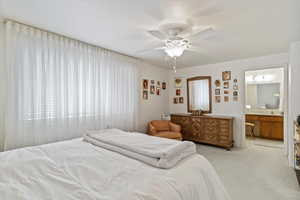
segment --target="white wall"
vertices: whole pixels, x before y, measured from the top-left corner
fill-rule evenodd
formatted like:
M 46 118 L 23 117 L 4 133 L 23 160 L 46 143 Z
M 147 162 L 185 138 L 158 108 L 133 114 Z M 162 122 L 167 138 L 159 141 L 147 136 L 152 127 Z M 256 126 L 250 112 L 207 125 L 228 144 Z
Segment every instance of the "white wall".
M 149 64 L 143 63 L 140 66 L 140 75 L 139 73 L 140 85 L 139 91 L 140 97 L 139 114 L 138 127 L 138 131 L 142 132 L 146 132 L 147 128 L 147 123 L 152 120 L 162 119 L 161 118 L 161 114 L 168 113 L 169 113 L 169 101 L 168 103 L 169 95 L 169 88 L 168 80 L 169 70 L 164 68 L 154 66 Z M 158 96 L 156 94 L 152 95 L 150 93 L 148 88 L 148 100 L 143 100 L 142 97 L 142 80 L 145 79 L 149 80 L 149 86 L 150 84 L 150 80 L 153 80 L 167 83 L 167 88 L 168 89 L 164 90 L 161 89 L 161 94 L 162 95 Z
M 224 103 L 223 98 L 221 103 L 215 103 L 214 94 L 212 101 L 213 105 L 212 106 L 213 109 L 212 114 L 221 115 L 226 115 L 235 117 L 234 130 L 234 134 L 235 146 L 239 147 L 244 145 L 243 143 L 245 135 L 245 131 L 243 126 L 244 122 L 244 113 L 245 79 L 244 71 L 251 70 L 260 69 L 274 67 L 285 67 L 286 71 L 288 60 L 288 53 L 279 54 L 267 56 L 248 59 L 238 60 L 228 62 L 192 67 L 188 68 L 178 69 L 176 74 L 173 72 L 170 73 L 170 88 L 169 92 L 170 112 L 173 113 L 187 113 L 186 94 L 186 79 L 183 85 L 182 92 L 185 102 L 184 104 L 173 104 L 173 99 L 175 96 L 175 90 L 173 81 L 175 77 L 181 77 L 185 79 L 190 77 L 199 76 L 212 76 L 212 90 L 213 94 L 215 88 L 214 81 L 217 79 L 222 80 L 222 71 L 231 71 L 230 92 L 230 102 Z M 238 78 L 239 94 L 239 101 L 234 103 L 232 96 L 232 91 L 233 79 Z
M 299 91 L 300 83 L 300 41 L 296 42 L 295 42 L 290 46 L 289 59 L 289 101 L 288 108 L 289 112 L 288 119 L 288 129 L 289 147 L 288 152 L 289 150 L 289 160 L 291 166 L 293 163 L 293 143 L 294 125 L 294 121 L 299 114 L 300 116 L 300 89 Z

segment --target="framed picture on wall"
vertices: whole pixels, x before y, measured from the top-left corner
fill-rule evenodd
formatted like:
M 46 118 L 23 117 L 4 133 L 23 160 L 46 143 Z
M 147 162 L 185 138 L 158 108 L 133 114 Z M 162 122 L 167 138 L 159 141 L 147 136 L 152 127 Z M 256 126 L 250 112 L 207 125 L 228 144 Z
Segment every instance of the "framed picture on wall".
M 229 96 L 224 96 L 224 102 L 229 102 Z
M 160 87 L 157 87 L 156 89 L 156 93 L 159 97 L 160 95 Z
M 222 72 L 222 80 L 225 81 L 231 80 L 231 71 L 226 71 Z
M 150 85 L 150 94 L 155 94 L 155 86 L 154 85 Z
M 233 90 L 238 90 L 238 85 L 234 85 L 233 88 Z
M 179 103 L 182 104 L 184 103 L 184 97 L 179 97 Z
M 220 95 L 221 94 L 221 90 L 219 89 L 215 89 L 215 95 Z
M 228 89 L 229 87 L 229 82 L 227 81 L 223 83 L 224 89 Z
M 155 83 L 155 81 L 153 80 L 151 80 L 151 84 L 154 85 Z
M 227 94 L 225 95 L 229 94 L 229 90 L 224 90 L 224 94 Z
M 180 96 L 181 94 L 181 89 L 176 89 L 176 96 Z
M 143 88 L 144 90 L 148 90 L 148 80 L 147 79 L 143 79 Z
M 174 82 L 175 84 L 175 88 L 181 88 L 182 86 L 182 81 L 183 83 L 182 78 L 175 78 Z
M 215 86 L 218 87 L 222 86 L 221 85 L 221 81 L 220 80 L 216 80 L 215 82 Z
M 148 100 L 148 91 L 144 90 L 143 93 L 143 98 L 144 100 Z
M 221 101 L 221 96 L 215 96 L 215 101 L 216 103 L 220 103 Z
M 179 101 L 177 97 L 175 97 L 174 99 L 173 97 L 173 102 L 174 104 L 178 104 L 178 100 Z
M 233 94 L 233 96 L 238 96 L 238 91 L 234 91 Z
M 166 82 L 162 82 L 162 89 L 165 90 L 167 86 L 166 87 Z

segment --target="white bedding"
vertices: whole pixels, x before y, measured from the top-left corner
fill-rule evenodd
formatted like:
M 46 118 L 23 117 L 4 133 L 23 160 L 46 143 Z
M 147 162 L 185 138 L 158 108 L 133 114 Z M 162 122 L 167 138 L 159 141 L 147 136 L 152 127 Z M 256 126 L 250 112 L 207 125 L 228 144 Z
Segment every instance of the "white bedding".
M 228 200 L 230 199 L 214 170 L 206 159 L 199 155 L 194 155 L 182 161 L 176 167 L 169 169 L 161 169 L 153 167 L 144 163 L 82 141 L 82 139 L 78 139 L 68 141 L 0 153 L 0 200 L 40 200 L 44 199 L 67 200 Z
M 196 147 L 194 142 L 173 140 L 169 139 L 151 136 L 145 134 L 133 132 L 127 132 L 117 129 L 103 129 L 105 130 L 92 131 L 88 131 L 84 136 L 84 141 L 88 142 L 99 147 L 107 149 L 141 161 L 151 165 L 155 167 L 168 169 L 174 167 L 177 163 L 186 158 L 196 153 Z

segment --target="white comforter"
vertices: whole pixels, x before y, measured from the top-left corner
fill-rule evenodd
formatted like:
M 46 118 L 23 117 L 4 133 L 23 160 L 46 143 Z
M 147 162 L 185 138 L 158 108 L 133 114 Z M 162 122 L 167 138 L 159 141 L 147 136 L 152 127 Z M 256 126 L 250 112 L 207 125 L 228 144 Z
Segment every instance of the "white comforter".
M 0 154 L 0 200 L 40 200 L 44 199 L 67 200 L 228 200 L 229 198 L 224 188 L 214 170 L 207 160 L 203 157 L 199 155 L 192 156 L 182 161 L 175 167 L 167 170 L 152 167 L 144 163 L 82 141 L 82 139 L 78 139 L 69 141 L 27 148 L 6 152 Z
M 196 147 L 194 142 L 173 140 L 169 139 L 151 136 L 145 134 L 133 132 L 127 132 L 117 129 L 103 129 L 105 130 L 92 131 L 88 131 L 84 136 L 84 140 L 99 147 L 107 149 L 141 161 L 151 165 L 155 167 L 168 169 L 173 167 L 179 162 L 185 158 L 192 155 L 196 153 Z

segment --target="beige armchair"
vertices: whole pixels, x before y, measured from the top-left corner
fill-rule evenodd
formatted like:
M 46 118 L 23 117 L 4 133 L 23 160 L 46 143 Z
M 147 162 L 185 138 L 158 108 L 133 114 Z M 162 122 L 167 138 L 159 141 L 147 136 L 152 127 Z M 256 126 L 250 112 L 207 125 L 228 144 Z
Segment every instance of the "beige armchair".
M 151 121 L 148 125 L 148 134 L 154 136 L 162 137 L 172 139 L 182 140 L 181 127 L 182 126 L 173 123 L 167 120 L 153 120 L 155 121 Z

